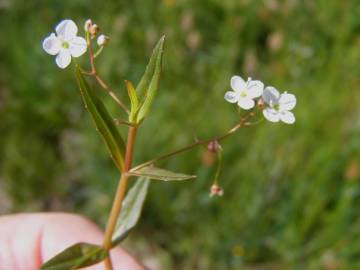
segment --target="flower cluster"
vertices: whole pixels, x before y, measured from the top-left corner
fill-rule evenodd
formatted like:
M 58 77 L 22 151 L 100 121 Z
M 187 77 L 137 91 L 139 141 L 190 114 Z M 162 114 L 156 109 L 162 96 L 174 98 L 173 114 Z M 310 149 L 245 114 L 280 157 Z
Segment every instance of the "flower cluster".
M 84 31 L 85 29 L 86 39 L 77 35 L 78 28 L 73 20 L 67 19 L 62 21 L 56 26 L 55 30 L 56 34 L 52 33 L 47 37 L 44 40 L 42 44 L 43 49 L 50 55 L 56 55 L 56 64 L 62 69 L 66 68 L 71 62 L 71 57 L 79 57 L 87 51 L 89 40 L 95 38 L 99 31 L 99 28 L 97 24 L 93 24 L 91 20 L 89 19 L 85 22 Z M 109 41 L 109 37 L 102 34 L 97 37 L 97 43 L 100 48 L 104 47 Z
M 225 93 L 224 99 L 231 103 L 237 103 L 239 107 L 245 110 L 249 110 L 255 107 L 255 99 L 259 97 L 258 104 L 265 104 L 265 106 L 261 106 L 264 117 L 271 122 L 277 122 L 281 121 L 287 124 L 293 124 L 295 121 L 295 117 L 291 110 L 296 106 L 296 97 L 292 94 L 285 92 L 280 94 L 278 90 L 272 86 L 268 86 L 264 88 L 264 84 L 260 81 L 249 78 L 246 82 L 239 76 L 233 76 L 230 83 L 232 90 Z

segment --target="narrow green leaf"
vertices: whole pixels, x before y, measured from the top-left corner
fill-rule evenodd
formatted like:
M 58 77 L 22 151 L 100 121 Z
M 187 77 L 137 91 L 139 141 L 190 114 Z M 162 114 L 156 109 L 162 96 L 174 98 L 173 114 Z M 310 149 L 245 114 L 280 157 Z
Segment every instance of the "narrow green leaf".
M 133 186 L 128 193 L 124 201 L 119 219 L 118 219 L 116 227 L 113 236 L 112 241 L 114 246 L 121 242 L 127 236 L 130 231 L 137 223 L 140 217 L 143 205 L 147 194 L 149 183 L 149 179 L 145 177 L 140 177 Z
M 163 51 L 165 36 L 163 36 L 158 42 L 154 49 L 148 65 L 142 78 L 138 86 L 137 87 L 137 91 L 139 95 L 143 95 L 142 103 L 137 116 L 137 122 L 139 123 L 146 117 L 153 102 L 155 96 L 158 89 L 159 85 L 161 70 L 162 63 Z
M 131 105 L 131 110 L 129 118 L 129 121 L 132 122 L 136 120 L 136 116 L 138 111 L 139 103 L 138 97 L 135 89 L 131 81 L 125 80 L 126 88 L 127 86 L 128 94 L 130 99 Z
M 41 266 L 40 270 L 73 270 L 84 267 L 90 266 L 98 263 L 104 260 L 108 255 L 107 251 L 101 247 L 96 245 L 85 243 L 78 243 L 66 249 L 48 261 Z
M 147 91 L 155 69 L 157 58 L 159 51 L 160 47 L 163 47 L 163 43 L 165 38 L 163 35 L 156 45 L 153 51 L 145 71 L 139 83 L 136 88 L 136 90 L 139 96 L 141 96 L 145 95 L 146 91 Z
M 116 127 L 112 118 L 107 110 L 105 106 L 95 93 L 90 87 L 84 78 L 79 67 L 80 66 L 76 66 L 76 74 L 77 80 L 83 99 L 85 106 L 90 113 L 97 129 L 103 138 L 107 146 L 112 158 L 119 169 L 122 170 L 124 166 L 124 161 L 125 145 L 124 141 Z
M 145 167 L 144 167 L 137 170 L 131 171 L 128 172 L 129 175 L 139 176 L 143 176 L 147 177 L 151 179 L 166 181 L 178 181 L 192 179 L 196 177 L 195 175 L 189 175 L 180 173 L 176 173 L 171 171 L 160 168 L 149 166 Z

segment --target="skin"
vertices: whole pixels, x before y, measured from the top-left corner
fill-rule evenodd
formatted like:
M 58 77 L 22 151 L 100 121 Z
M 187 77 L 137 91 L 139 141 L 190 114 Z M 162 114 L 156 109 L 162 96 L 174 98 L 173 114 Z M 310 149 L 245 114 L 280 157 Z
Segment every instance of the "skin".
M 42 263 L 46 261 L 69 246 L 79 242 L 84 242 L 101 245 L 103 238 L 103 234 L 99 228 L 92 222 L 80 216 L 71 214 L 59 213 L 39 213 L 35 214 L 20 214 L 4 216 L 0 217 L 0 269 L 25 270 L 38 270 Z M 145 270 L 145 268 L 132 257 L 127 252 L 120 248 L 114 248 L 111 253 L 114 269 L 139 270 Z M 91 270 L 104 270 L 103 264 L 99 264 L 85 269 Z

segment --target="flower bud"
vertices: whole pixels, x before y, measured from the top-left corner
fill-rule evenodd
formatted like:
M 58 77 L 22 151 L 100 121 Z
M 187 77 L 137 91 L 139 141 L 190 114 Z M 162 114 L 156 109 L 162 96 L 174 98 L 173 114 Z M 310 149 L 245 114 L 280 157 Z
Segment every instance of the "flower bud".
M 218 151 L 220 147 L 220 145 L 217 140 L 215 140 L 210 142 L 209 141 L 208 147 L 207 145 L 208 151 L 209 151 L 214 153 Z
M 263 99 L 261 98 L 260 98 L 257 103 L 257 105 L 260 109 L 264 108 L 265 104 Z
M 92 23 L 91 19 L 87 19 L 84 25 L 84 29 L 86 33 L 87 32 L 90 31 L 91 25 L 92 27 Z
M 211 187 L 210 190 L 210 197 L 217 196 L 223 196 L 223 192 L 224 194 L 223 190 L 218 184 L 214 183 Z
M 97 43 L 99 46 L 103 46 L 107 45 L 108 41 L 109 43 L 110 38 L 108 36 L 101 34 L 103 35 L 100 35 L 97 39 Z
M 95 37 L 99 31 L 100 30 L 97 24 L 92 24 L 89 29 L 89 30 L 91 37 L 91 38 L 95 38 Z

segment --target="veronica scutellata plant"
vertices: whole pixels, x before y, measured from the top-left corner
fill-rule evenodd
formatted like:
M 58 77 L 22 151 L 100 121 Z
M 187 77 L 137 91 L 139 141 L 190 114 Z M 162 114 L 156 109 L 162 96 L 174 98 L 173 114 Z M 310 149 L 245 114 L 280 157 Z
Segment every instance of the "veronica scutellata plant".
M 165 37 L 161 37 L 156 45 L 143 75 L 136 87 L 131 81 L 125 80 L 130 106 L 120 99 L 100 75 L 96 65 L 95 60 L 104 50 L 110 40 L 108 36 L 99 33 L 99 27 L 90 20 L 86 21 L 84 25 L 84 37 L 78 36 L 78 28 L 72 20 L 67 19 L 62 21 L 56 26 L 55 31 L 45 38 L 42 44 L 44 50 L 49 54 L 55 56 L 56 65 L 63 70 L 72 63 L 72 57 L 79 57 L 88 52 L 90 66 L 90 70 L 85 70 L 75 63 L 75 73 L 82 98 L 98 132 L 102 137 L 114 162 L 120 173 L 120 178 L 106 228 L 102 246 L 85 243 L 78 243 L 66 249 L 44 264 L 41 269 L 76 269 L 104 262 L 106 269 L 114 269 L 108 252 L 125 238 L 138 221 L 151 179 L 166 181 L 178 181 L 192 179 L 196 177 L 188 174 L 174 172 L 154 166 L 158 161 L 163 160 L 202 145 L 207 145 L 207 151 L 211 153 L 217 157 L 217 164 L 213 182 L 210 188 L 210 196 L 222 196 L 224 192 L 219 182 L 223 152 L 221 142 L 241 128 L 251 126 L 257 123 L 257 119 L 262 116 L 270 122 L 277 122 L 281 121 L 287 124 L 294 124 L 295 117 L 291 110 L 296 106 L 296 97 L 286 92 L 280 94 L 278 90 L 271 86 L 265 86 L 263 82 L 249 78 L 245 80 L 239 76 L 233 76 L 230 80 L 231 90 L 225 93 L 225 100 L 246 111 L 238 120 L 233 127 L 219 135 L 209 139 L 199 140 L 169 153 L 154 158 L 137 166 L 132 165 L 134 149 L 138 128 L 148 116 L 153 102 L 159 88 Z M 98 84 L 100 88 L 107 92 L 128 118 L 114 120 L 97 94 L 89 85 L 85 76 L 92 77 Z M 127 125 L 128 133 L 125 139 L 118 129 L 117 125 Z M 128 192 L 128 183 L 130 178 L 138 178 Z

